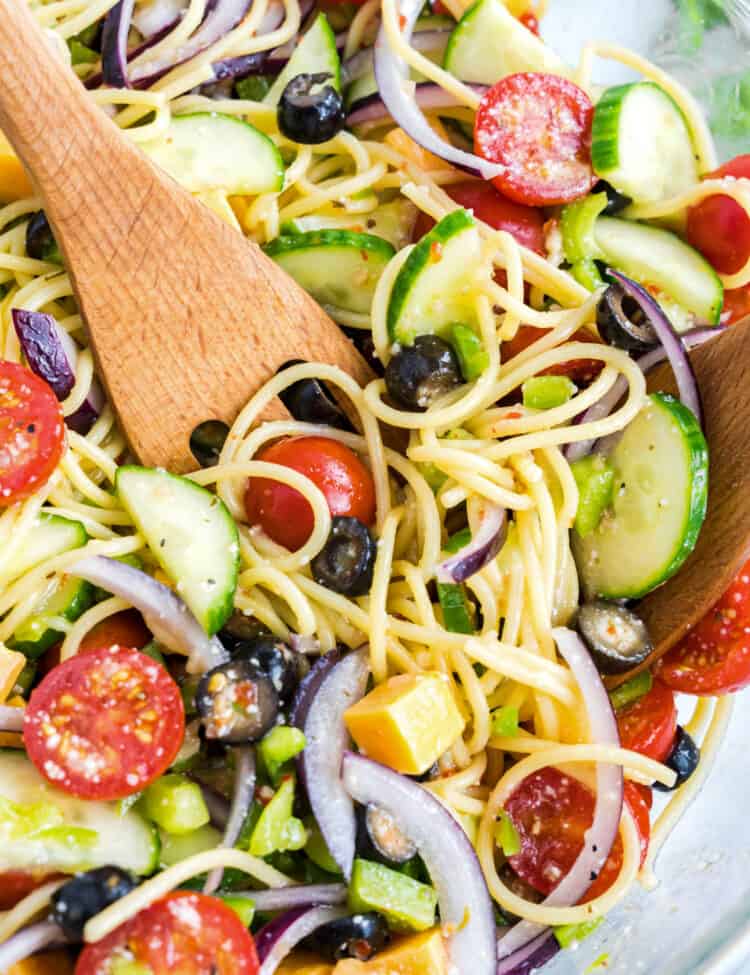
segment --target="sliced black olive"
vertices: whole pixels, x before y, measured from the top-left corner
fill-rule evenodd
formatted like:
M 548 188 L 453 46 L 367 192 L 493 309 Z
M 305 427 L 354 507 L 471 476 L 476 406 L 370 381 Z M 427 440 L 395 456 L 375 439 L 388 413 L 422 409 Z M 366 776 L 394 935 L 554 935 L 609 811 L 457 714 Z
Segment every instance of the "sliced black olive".
M 43 210 L 34 213 L 27 226 L 26 235 L 26 250 L 29 257 L 38 260 L 62 264 L 62 257 L 49 223 Z
M 197 462 L 203 467 L 211 467 L 217 464 L 229 432 L 229 426 L 221 420 L 207 420 L 195 427 L 191 434 L 189 443 L 190 449 Z
M 294 383 L 278 394 L 284 405 L 294 418 L 299 421 L 326 425 L 346 431 L 353 431 L 353 427 L 343 411 L 332 397 L 327 387 L 317 379 L 303 379 Z M 281 369 L 302 363 L 304 360 L 291 360 L 283 365 Z
M 59 925 L 67 938 L 77 942 L 83 940 L 83 929 L 88 920 L 125 895 L 135 888 L 136 882 L 130 874 L 116 866 L 103 866 L 77 875 L 68 881 L 53 894 L 51 899 L 52 905 L 50 920 Z
M 364 810 L 362 817 L 364 827 L 371 844 L 380 859 L 388 863 L 401 865 L 412 859 L 417 854 L 417 849 L 413 842 L 401 831 L 393 817 L 388 812 L 377 806 L 370 804 Z
M 678 726 L 672 750 L 664 762 L 666 766 L 676 772 L 677 776 L 675 783 L 671 788 L 659 783 L 654 783 L 654 788 L 660 791 L 671 791 L 678 788 L 686 782 L 695 771 L 700 761 L 700 749 L 690 735 L 682 726 Z
M 213 669 L 202 677 L 196 693 L 196 707 L 203 721 L 206 738 L 217 740 L 225 744 L 242 744 L 259 740 L 275 723 L 279 708 L 279 696 L 271 679 L 259 673 L 257 668 L 247 660 L 235 659 Z
M 328 72 L 312 74 L 300 74 L 293 78 L 284 89 L 278 105 L 277 116 L 279 130 L 289 139 L 300 144 L 313 145 L 328 141 L 337 135 L 345 125 L 345 114 L 342 97 L 331 84 L 326 84 L 332 77 Z
M 630 352 L 642 353 L 656 345 L 658 340 L 653 327 L 636 301 L 625 293 L 623 289 L 617 282 L 607 288 L 597 305 L 597 325 L 601 336 L 608 344 Z
M 619 604 L 600 600 L 595 600 L 580 607 L 576 623 L 578 630 L 601 674 L 621 674 L 643 662 L 652 651 L 653 647 L 646 625 L 634 612 Z
M 303 941 L 303 945 L 315 952 L 328 961 L 333 963 L 346 958 L 354 958 L 361 961 L 366 961 L 390 943 L 390 933 L 385 918 L 377 912 L 368 912 L 337 919 L 321 926 Z
M 592 193 L 606 193 L 608 202 L 604 210 L 602 211 L 604 215 L 611 216 L 616 215 L 632 203 L 632 199 L 629 196 L 622 194 L 604 180 L 599 180 L 593 188 Z
M 240 611 L 235 611 L 221 630 L 218 635 L 221 642 L 232 654 L 238 644 L 264 637 L 272 637 L 271 631 L 255 617 L 246 615 Z
M 385 380 L 388 392 L 394 401 L 409 410 L 425 411 L 434 400 L 450 391 L 461 382 L 460 366 L 453 348 L 446 342 L 435 335 L 425 334 L 417 337 L 412 345 L 403 347 L 390 359 L 385 372 Z
M 355 517 L 335 516 L 332 520 L 332 528 L 327 542 L 311 563 L 311 571 L 316 582 L 335 592 L 350 596 L 358 596 L 368 594 L 371 586 L 377 547 L 375 541 L 366 525 Z
M 353 343 L 360 353 L 365 359 L 375 374 L 382 377 L 384 374 L 384 367 L 382 362 L 379 358 L 376 351 L 371 331 L 363 329 L 343 326 L 341 326 L 342 330 Z
M 282 641 L 270 636 L 236 643 L 233 652 L 234 658 L 250 664 L 258 674 L 267 677 L 272 683 L 282 704 L 288 703 L 293 695 L 301 676 L 301 667 L 304 663 L 301 656 Z

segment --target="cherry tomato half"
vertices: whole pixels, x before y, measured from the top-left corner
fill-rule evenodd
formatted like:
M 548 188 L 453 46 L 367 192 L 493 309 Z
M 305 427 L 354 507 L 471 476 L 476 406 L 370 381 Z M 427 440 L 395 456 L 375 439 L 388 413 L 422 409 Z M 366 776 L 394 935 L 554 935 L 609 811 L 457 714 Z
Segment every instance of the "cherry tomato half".
M 156 975 L 256 975 L 260 968 L 253 938 L 236 913 L 219 899 L 190 891 L 175 891 L 156 901 L 101 940 L 84 948 L 77 961 L 74 975 L 112 975 L 118 960 L 131 962 L 133 968 Z
M 135 648 L 140 650 L 152 640 L 152 634 L 145 624 L 141 615 L 135 610 L 126 610 L 108 617 L 93 627 L 82 640 L 79 647 L 79 653 L 117 646 Z
M 566 375 L 575 382 L 583 384 L 593 381 L 599 374 L 603 367 L 603 361 L 595 359 L 575 359 L 552 366 L 543 371 L 540 375 Z M 544 336 L 543 332 L 535 327 L 522 325 L 518 330 L 514 338 L 502 343 L 502 361 L 507 362 Z M 598 341 L 589 331 L 582 329 L 575 332 L 571 337 L 570 341 L 594 343 Z
M 521 841 L 521 852 L 509 858 L 510 865 L 521 878 L 541 893 L 549 895 L 570 870 L 583 848 L 585 835 L 593 820 L 595 797 L 591 790 L 581 782 L 553 767 L 547 767 L 525 778 L 511 795 L 505 805 L 505 810 L 515 825 Z M 622 866 L 623 854 L 622 841 L 618 834 L 607 860 L 583 900 L 588 901 L 605 892 L 615 880 Z M 650 832 L 648 809 L 641 795 L 626 782 L 625 797 L 634 817 L 639 834 L 642 861 L 647 851 Z
M 29 757 L 43 776 L 56 786 L 77 797 L 110 800 L 123 798 L 139 791 L 164 772 L 174 759 L 183 741 L 185 720 L 183 702 L 177 685 L 162 666 L 137 650 L 115 646 L 72 657 L 47 674 L 32 694 L 24 716 L 24 743 Z
M 750 562 L 748 562 L 719 601 L 706 615 L 656 666 L 660 680 L 674 690 L 697 695 L 720 695 L 740 690 L 750 684 Z
M 62 457 L 65 441 L 65 428 L 61 406 L 48 384 L 20 364 L 0 360 L 0 506 L 7 506 L 32 494 L 48 480 Z
M 709 197 L 688 209 L 687 228 L 688 241 L 695 248 L 700 251 L 719 273 L 734 274 L 744 266 L 750 257 L 750 217 L 742 206 L 729 196 L 718 194 Z M 739 156 L 704 177 L 704 179 L 717 179 L 728 176 L 736 178 L 750 178 L 750 154 Z
M 540 25 L 537 16 L 531 11 L 526 11 L 519 16 L 519 21 L 530 31 L 537 36 L 540 36 Z
M 639 753 L 660 762 L 666 759 L 673 746 L 677 724 L 677 712 L 673 693 L 663 682 L 657 679 L 649 692 L 618 712 L 616 716 L 622 747 Z
M 324 493 L 332 515 L 355 517 L 366 524 L 372 524 L 375 516 L 375 493 L 372 477 L 368 469 L 354 452 L 336 440 L 316 436 L 286 438 L 266 448 L 257 455 L 258 460 L 275 463 L 295 470 L 307 477 Z M 313 530 L 314 520 L 312 509 L 306 499 L 296 490 L 276 481 L 263 478 L 249 478 L 244 504 L 250 525 L 259 525 L 271 539 L 292 551 L 305 544 Z
M 590 155 L 593 106 L 585 92 L 566 79 L 543 73 L 520 73 L 505 77 L 484 94 L 475 121 L 474 141 L 477 154 L 490 162 L 504 165 L 504 171 L 492 180 L 498 189 L 513 201 L 533 206 L 545 206 L 569 202 L 588 193 L 595 181 Z

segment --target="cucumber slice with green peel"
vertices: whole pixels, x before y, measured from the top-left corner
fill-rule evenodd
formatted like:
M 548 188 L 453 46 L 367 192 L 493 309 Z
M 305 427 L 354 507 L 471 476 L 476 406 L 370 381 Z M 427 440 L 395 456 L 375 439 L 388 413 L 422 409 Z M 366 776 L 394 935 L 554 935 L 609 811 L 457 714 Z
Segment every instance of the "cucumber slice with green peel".
M 492 85 L 507 75 L 522 72 L 541 72 L 566 76 L 572 75 L 570 69 L 553 51 L 509 12 L 502 0 L 478 0 L 462 17 L 451 34 L 443 60 L 443 67 L 452 74 L 463 81 Z
M 239 538 L 236 526 L 224 503 L 213 494 L 189 480 L 162 470 L 126 465 L 117 469 L 116 488 L 121 500 L 161 566 L 174 583 L 176 590 L 208 633 L 212 634 L 218 631 L 232 612 L 239 567 Z
M 42 562 L 86 544 L 89 536 L 81 522 L 43 512 L 38 517 L 16 554 L 10 559 L 3 571 L 8 577 L 17 578 Z
M 335 213 L 314 215 L 296 218 L 283 224 L 281 228 L 282 236 L 331 229 L 347 230 L 357 233 L 364 233 L 382 238 L 398 250 L 410 243 L 418 212 L 417 208 L 409 200 L 400 199 L 377 206 L 372 212 L 360 214 L 353 213 L 343 214 L 339 211 Z
M 700 182 L 695 151 L 686 119 L 676 102 L 657 84 L 647 81 L 622 85 L 606 90 L 596 105 L 592 130 L 592 165 L 597 174 L 637 203 L 655 202 L 678 194 Z
M 51 786 L 23 754 L 9 750 L 0 751 L 0 873 L 12 870 L 72 873 L 104 865 L 115 865 L 141 876 L 151 874 L 159 865 L 159 842 L 157 830 L 132 809 L 121 814 L 118 803 L 74 798 Z
M 54 582 L 34 608 L 33 614 L 16 629 L 8 643 L 9 647 L 22 653 L 31 659 L 36 659 L 64 636 L 64 632 L 54 627 L 53 618 L 61 618 L 73 623 L 94 603 L 94 587 L 85 580 L 70 576 Z
M 329 84 L 337 90 L 341 91 L 341 67 L 334 34 L 325 15 L 320 13 L 294 51 L 290 59 L 263 100 L 265 104 L 273 106 L 277 105 L 286 86 L 292 79 L 301 74 L 312 74 L 325 73 L 330 75 Z
M 342 230 L 320 230 L 276 238 L 263 248 L 266 254 L 274 259 L 278 264 L 322 305 L 364 314 L 369 313 L 375 288 L 382 272 L 395 253 L 393 246 L 386 240 L 373 235 Z
M 699 253 L 670 231 L 644 224 L 617 218 L 599 217 L 594 225 L 594 238 L 606 261 L 646 287 L 655 288 L 689 313 L 683 316 L 672 313 L 668 303 L 663 306 L 678 331 L 684 331 L 698 323 L 710 325 L 718 325 L 723 303 L 723 285 L 717 273 Z
M 139 145 L 149 157 L 187 190 L 197 192 L 219 189 L 234 195 L 251 195 L 282 190 L 284 178 L 284 164 L 278 149 L 269 137 L 241 119 L 214 113 L 197 113 L 173 117 L 164 136 Z
M 470 325 L 476 318 L 474 303 L 477 289 L 473 286 L 474 272 L 480 261 L 480 238 L 475 221 L 466 210 L 459 209 L 447 215 L 413 248 L 395 279 L 387 311 L 387 323 L 391 340 L 409 346 L 419 334 L 448 334 L 453 323 L 462 322 Z
M 639 598 L 662 584 L 677 572 L 694 548 L 705 517 L 708 486 L 708 450 L 705 438 L 692 412 L 671 396 L 659 393 L 649 396 L 642 410 L 628 426 L 607 460 L 614 471 L 613 500 L 595 529 L 582 538 L 577 532 L 573 532 L 573 550 L 586 595 L 610 599 Z

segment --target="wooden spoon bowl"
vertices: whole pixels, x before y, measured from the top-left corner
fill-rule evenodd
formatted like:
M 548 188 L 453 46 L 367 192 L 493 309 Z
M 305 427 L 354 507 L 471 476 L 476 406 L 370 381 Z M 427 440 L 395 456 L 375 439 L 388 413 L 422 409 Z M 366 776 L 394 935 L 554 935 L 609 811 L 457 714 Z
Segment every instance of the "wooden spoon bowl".
M 337 326 L 305 292 L 260 250 L 158 170 L 95 104 L 73 73 L 59 60 L 23 0 L 0 0 L 0 124 L 31 176 L 66 261 L 105 386 L 131 447 L 143 463 L 180 472 L 196 467 L 189 449 L 189 437 L 196 424 L 215 417 L 230 423 L 255 391 L 288 359 L 301 358 L 337 364 L 362 384 L 373 376 L 367 364 Z

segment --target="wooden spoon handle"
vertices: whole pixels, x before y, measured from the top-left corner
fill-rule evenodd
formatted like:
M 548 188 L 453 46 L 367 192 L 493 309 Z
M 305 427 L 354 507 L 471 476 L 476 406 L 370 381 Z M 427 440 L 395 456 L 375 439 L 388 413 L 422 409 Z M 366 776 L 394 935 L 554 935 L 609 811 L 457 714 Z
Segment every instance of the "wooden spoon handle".
M 101 124 L 103 116 L 69 67 L 62 62 L 59 52 L 37 23 L 25 0 L 0 0 L 0 127 L 13 145 L 33 180 L 40 186 L 54 185 L 61 180 L 80 186 L 83 176 L 89 167 L 106 164 L 107 142 L 102 140 L 102 131 L 111 128 Z M 69 201 L 71 208 L 75 207 L 77 194 Z M 75 171 L 75 180 L 69 177 Z

